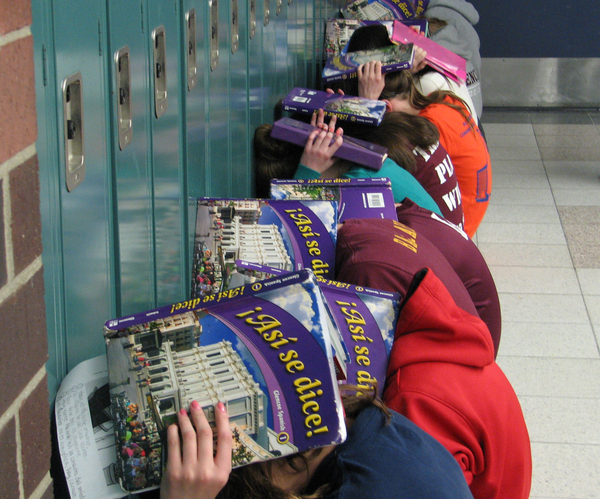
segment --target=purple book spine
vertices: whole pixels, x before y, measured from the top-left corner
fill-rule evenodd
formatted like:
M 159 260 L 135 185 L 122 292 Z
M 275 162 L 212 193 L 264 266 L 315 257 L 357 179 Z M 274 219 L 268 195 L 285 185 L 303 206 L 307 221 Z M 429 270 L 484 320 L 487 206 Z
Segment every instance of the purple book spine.
M 348 160 L 365 166 L 376 171 L 380 170 L 384 161 L 387 157 L 387 148 L 348 136 L 344 136 L 342 145 L 333 156 Z M 317 128 L 300 121 L 284 117 L 274 123 L 271 133 L 271 137 L 298 145 L 304 147 L 310 133 Z

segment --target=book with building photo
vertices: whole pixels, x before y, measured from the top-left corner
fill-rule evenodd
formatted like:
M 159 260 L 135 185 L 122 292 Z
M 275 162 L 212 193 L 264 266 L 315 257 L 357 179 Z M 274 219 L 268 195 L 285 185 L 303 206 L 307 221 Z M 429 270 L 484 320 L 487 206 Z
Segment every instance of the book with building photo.
M 346 358 L 345 373 L 345 383 L 365 388 L 375 383 L 380 396 L 385 384 L 387 366 L 394 338 L 401 300 L 400 294 L 321 278 L 317 278 L 328 312 L 327 317 L 332 323 L 332 328 L 338 332 L 343 353 L 338 356 Z M 282 276 L 286 272 L 279 269 L 271 269 L 247 262 L 239 262 L 239 265 L 259 273 Z
M 415 9 L 413 1 L 409 0 L 356 0 L 349 3 L 341 9 L 342 17 L 349 19 L 370 20 L 401 20 L 410 19 L 415 16 Z
M 382 146 L 346 135 L 344 135 L 342 144 L 334 154 L 334 157 L 345 159 L 377 171 L 381 169 L 383 163 L 387 157 L 387 148 Z M 317 127 L 305 122 L 287 117 L 283 117 L 273 123 L 271 131 L 271 137 L 304 147 L 307 141 L 309 136 Z
M 397 220 L 396 210 L 391 185 L 391 181 L 387 178 L 356 178 L 350 179 L 341 178 L 331 179 L 272 179 L 270 192 L 273 199 L 317 199 L 336 200 L 338 204 L 338 222 L 353 218 L 384 218 Z
M 214 407 L 219 401 L 226 405 L 234 438 L 233 466 L 237 467 L 344 441 L 346 434 L 327 321 L 322 316 L 325 306 L 314 273 L 306 269 L 259 282 L 106 322 L 105 332 L 111 405 L 117 442 L 117 476 L 124 490 L 136 491 L 159 487 L 166 457 L 165 429 L 177 420 L 177 412 L 195 400 L 203 407 L 209 421 L 214 421 Z
M 371 61 L 380 61 L 382 65 L 381 69 L 384 74 L 390 72 L 403 70 L 412 68 L 414 57 L 414 47 L 412 43 L 401 43 L 376 49 L 355 51 L 328 58 L 322 72 L 322 80 L 324 84 L 356 77 L 359 66 L 363 65 Z
M 240 259 L 290 271 L 310 268 L 317 275 L 332 278 L 335 267 L 335 249 L 337 238 L 338 203 L 334 200 L 305 201 L 289 200 L 201 198 L 197 203 L 191 290 L 192 298 L 201 297 L 251 282 L 245 270 L 237 267 L 235 262 Z
M 353 96 L 348 96 L 295 86 L 282 100 L 282 111 L 312 115 L 320 109 L 324 111 L 325 117 L 331 117 L 335 115 L 338 121 L 349 121 L 372 125 L 379 125 L 386 111 L 386 104 L 382 101 Z

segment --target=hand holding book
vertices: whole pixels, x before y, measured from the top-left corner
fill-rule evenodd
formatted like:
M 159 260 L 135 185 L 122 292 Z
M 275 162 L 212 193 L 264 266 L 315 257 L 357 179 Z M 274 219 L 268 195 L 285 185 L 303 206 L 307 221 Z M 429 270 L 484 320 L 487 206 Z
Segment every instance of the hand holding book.
M 229 419 L 223 403 L 219 403 L 215 412 L 215 418 L 217 433 L 216 455 L 213 450 L 213 432 L 199 403 L 195 400 L 190 406 L 191 420 L 184 408 L 178 412 L 178 425 L 171 425 L 168 429 L 168 445 L 169 459 L 161 485 L 161 499 L 214 499 L 227 482 L 232 468 L 232 433 L 229 423 Z M 181 440 L 179 435 L 181 431 Z
M 324 123 L 324 111 L 320 108 L 318 112 L 313 114 L 311 118 L 311 125 L 319 127 L 311 132 L 307 140 L 300 162 L 303 165 L 321 174 L 328 170 L 336 162 L 334 155 L 341 146 L 343 141 L 342 135 L 343 131 L 342 128 L 335 128 L 337 119 L 335 114 L 331 119 L 328 125 Z

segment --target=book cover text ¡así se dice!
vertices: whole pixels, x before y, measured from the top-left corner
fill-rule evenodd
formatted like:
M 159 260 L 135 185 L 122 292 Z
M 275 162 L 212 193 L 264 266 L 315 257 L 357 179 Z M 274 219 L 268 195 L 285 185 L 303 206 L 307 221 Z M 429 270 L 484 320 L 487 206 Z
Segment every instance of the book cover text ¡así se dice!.
M 332 277 L 335 267 L 335 254 L 337 234 L 338 205 L 336 201 L 314 201 L 249 199 L 200 198 L 197 203 L 197 210 L 192 268 L 191 297 L 198 297 L 216 293 L 251 282 L 245 270 L 236 266 L 236 260 L 245 260 L 267 266 L 292 271 L 309 268 L 318 276 Z
M 166 428 L 177 420 L 177 412 L 196 399 L 204 409 L 209 422 L 214 420 L 214 407 L 219 401 L 226 405 L 234 438 L 233 467 L 240 466 L 344 441 L 346 433 L 326 321 L 321 316 L 324 306 L 320 290 L 312 271 L 302 270 L 263 281 L 106 322 L 105 329 L 110 396 L 117 444 L 117 477 L 124 490 L 137 491 L 159 487 L 166 459 Z

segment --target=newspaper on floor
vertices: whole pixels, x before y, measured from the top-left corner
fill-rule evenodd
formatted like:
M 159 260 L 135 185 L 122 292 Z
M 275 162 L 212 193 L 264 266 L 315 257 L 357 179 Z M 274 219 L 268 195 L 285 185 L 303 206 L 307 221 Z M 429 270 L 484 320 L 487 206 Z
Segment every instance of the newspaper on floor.
M 55 409 L 58 443 L 62 464 L 71 499 L 119 499 L 128 495 L 120 486 L 115 475 L 116 457 L 115 444 L 115 435 L 111 418 L 106 355 L 102 355 L 80 363 L 71 370 L 62 382 L 56 396 Z

